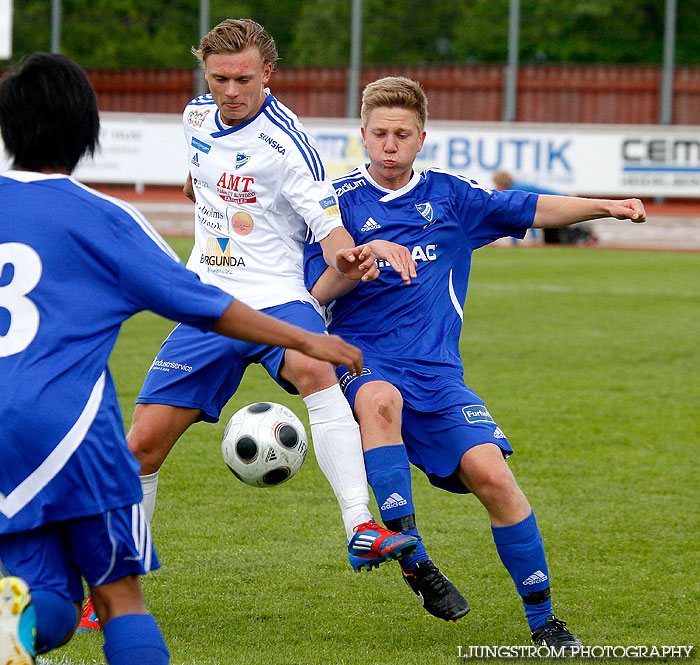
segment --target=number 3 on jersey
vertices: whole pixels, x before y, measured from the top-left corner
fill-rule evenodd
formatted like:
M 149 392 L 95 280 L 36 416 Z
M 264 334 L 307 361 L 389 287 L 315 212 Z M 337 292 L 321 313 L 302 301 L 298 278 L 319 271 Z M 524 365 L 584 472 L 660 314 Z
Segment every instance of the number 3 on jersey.
M 8 283 L 0 286 L 0 308 L 6 309 L 11 317 L 9 327 L 4 336 L 0 336 L 0 357 L 6 357 L 20 352 L 27 348 L 37 334 L 40 320 L 38 308 L 27 296 L 38 284 L 42 273 L 42 262 L 36 251 L 28 245 L 12 242 L 0 244 L 0 284 L 4 281 L 3 277 L 7 263 L 13 266 L 13 273 Z

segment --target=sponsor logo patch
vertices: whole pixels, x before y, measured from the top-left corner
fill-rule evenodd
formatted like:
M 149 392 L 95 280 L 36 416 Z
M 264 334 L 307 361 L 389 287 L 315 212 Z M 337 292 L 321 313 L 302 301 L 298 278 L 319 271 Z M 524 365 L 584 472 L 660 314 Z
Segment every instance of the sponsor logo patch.
M 339 385 L 344 393 L 348 385 L 353 381 L 359 377 L 357 375 L 346 372 L 339 380 Z M 362 371 L 361 376 L 366 376 L 371 375 L 371 370 L 365 366 Z
M 191 140 L 191 145 L 195 148 L 208 155 L 211 149 L 211 145 L 204 142 L 200 140 L 193 136 Z
M 382 506 L 380 510 L 387 510 L 407 505 L 407 500 L 403 498 L 400 494 L 394 492 L 386 499 Z
M 239 235 L 245 236 L 251 233 L 254 228 L 254 223 L 251 215 L 243 211 L 238 211 L 231 215 L 230 224 L 232 231 Z
M 548 578 L 541 570 L 537 570 L 521 583 L 524 585 L 529 585 L 527 586 L 534 585 L 540 583 L 547 582 Z
M 213 207 L 208 207 L 205 205 L 199 204 L 196 206 L 197 220 L 203 227 L 220 235 L 227 234 L 228 230 L 227 221 L 223 213 Z
M 245 268 L 245 262 L 243 256 L 239 257 L 231 256 L 231 243 L 230 238 L 212 237 L 207 239 L 206 252 L 200 256 L 200 263 L 205 264 L 208 272 L 220 274 L 229 274 L 233 273 L 235 268 Z
M 334 197 L 327 197 L 319 202 L 322 208 L 324 209 L 326 216 L 330 217 L 335 216 L 340 214 L 337 199 Z
M 277 151 L 279 154 L 284 155 L 286 151 L 284 147 L 280 143 L 274 139 L 263 133 L 262 133 L 257 137 L 261 140 Z
M 252 188 L 254 185 L 254 177 L 235 175 L 223 172 L 216 184 L 217 193 L 225 202 L 239 204 L 256 202 L 256 193 Z
M 484 405 L 475 404 L 463 407 L 462 411 L 468 423 L 472 424 L 484 422 L 487 423 L 495 423 L 495 422 Z
M 182 371 L 187 373 L 191 373 L 193 369 L 192 367 L 185 363 L 180 363 L 169 361 L 164 361 L 159 359 L 155 359 L 152 364 L 149 370 L 156 370 L 168 372 L 171 370 L 175 370 Z
M 414 261 L 419 262 L 425 262 L 438 260 L 437 259 L 436 251 L 437 245 L 433 244 L 429 244 L 423 247 L 419 246 L 412 247 L 411 256 Z M 391 267 L 389 262 L 382 259 L 376 260 L 376 263 L 379 268 L 384 268 Z M 374 221 L 370 218 L 365 226 Z M 362 231 L 369 230 L 364 228 L 363 226 Z
M 191 161 L 191 164 L 198 167 L 199 166 L 199 162 L 198 157 L 199 153 L 195 153 Z
M 204 111 L 193 110 L 188 113 L 186 121 L 188 125 L 197 128 L 201 128 L 205 120 L 211 109 L 208 109 Z
M 379 229 L 381 228 L 381 225 L 377 222 L 371 217 L 369 217 L 361 229 L 362 232 L 366 232 Z
M 508 438 L 506 436 L 500 428 L 501 427 L 496 427 L 492 435 L 495 439 L 504 439 Z

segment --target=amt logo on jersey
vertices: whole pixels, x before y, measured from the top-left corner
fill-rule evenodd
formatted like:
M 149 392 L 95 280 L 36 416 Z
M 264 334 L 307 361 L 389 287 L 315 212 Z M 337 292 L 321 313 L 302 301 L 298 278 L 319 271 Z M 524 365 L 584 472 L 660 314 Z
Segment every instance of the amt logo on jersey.
M 251 190 L 251 186 L 254 185 L 254 178 L 247 176 L 239 176 L 223 172 L 217 183 L 217 192 L 222 199 L 227 202 L 240 204 L 256 202 L 256 192 Z

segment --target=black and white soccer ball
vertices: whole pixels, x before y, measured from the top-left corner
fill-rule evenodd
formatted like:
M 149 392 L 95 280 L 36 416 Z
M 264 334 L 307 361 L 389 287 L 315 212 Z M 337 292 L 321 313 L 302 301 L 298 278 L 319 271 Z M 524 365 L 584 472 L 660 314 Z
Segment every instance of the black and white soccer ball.
M 222 438 L 222 452 L 224 460 L 233 474 L 244 483 L 257 487 L 274 487 L 292 478 L 300 469 L 305 461 L 308 447 L 307 436 L 304 426 L 294 413 L 286 407 L 273 402 L 259 402 L 245 407 L 234 414 L 227 425 Z

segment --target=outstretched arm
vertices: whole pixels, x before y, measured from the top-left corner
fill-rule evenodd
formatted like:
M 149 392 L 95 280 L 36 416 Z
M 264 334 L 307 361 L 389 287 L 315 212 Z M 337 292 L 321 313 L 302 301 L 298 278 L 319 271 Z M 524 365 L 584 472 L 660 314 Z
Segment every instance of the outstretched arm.
M 237 300 L 233 300 L 212 328 L 214 332 L 243 340 L 263 344 L 291 348 L 318 359 L 328 361 L 335 365 L 345 365 L 350 371 L 360 375 L 363 365 L 361 350 L 345 342 L 338 336 L 312 333 L 294 325 L 276 319 L 251 308 Z
M 579 222 L 609 217 L 623 220 L 627 219 L 635 223 L 642 223 L 646 221 L 646 213 L 642 202 L 638 199 L 613 200 L 595 199 L 550 195 L 539 195 L 533 225 L 536 228 L 553 228 L 565 226 Z

